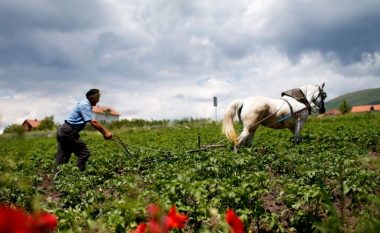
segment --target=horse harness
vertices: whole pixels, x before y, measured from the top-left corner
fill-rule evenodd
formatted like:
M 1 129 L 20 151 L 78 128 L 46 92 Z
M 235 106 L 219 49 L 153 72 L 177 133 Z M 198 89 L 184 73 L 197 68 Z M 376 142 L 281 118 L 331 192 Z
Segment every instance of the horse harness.
M 291 113 L 290 115 L 284 117 L 279 119 L 277 122 L 282 122 L 286 120 L 291 117 L 296 117 L 297 114 L 307 109 L 309 113 L 310 116 L 311 112 L 311 108 L 310 104 L 306 98 L 305 94 L 303 93 L 301 89 L 297 88 L 289 90 L 281 93 L 281 96 L 288 96 L 292 98 L 305 105 L 306 107 L 296 112 L 295 113 L 292 106 L 289 102 L 289 101 L 283 98 L 282 98 L 288 105 L 290 109 Z
M 282 123 L 286 120 L 291 117 L 297 118 L 297 114 L 307 109 L 310 116 L 311 112 L 311 108 L 310 104 L 305 95 L 300 88 L 293 88 L 295 89 L 288 90 L 284 92 L 281 93 L 281 96 L 288 96 L 292 98 L 305 105 L 305 108 L 302 109 L 296 112 L 295 113 L 292 106 L 289 102 L 289 101 L 283 98 L 282 98 L 288 105 L 290 109 L 291 113 L 288 115 L 281 118 L 277 120 L 278 123 Z M 238 109 L 237 112 L 237 116 L 238 116 L 240 123 L 241 121 L 241 113 L 243 106 L 242 104 Z M 324 97 L 326 96 L 321 96 Z

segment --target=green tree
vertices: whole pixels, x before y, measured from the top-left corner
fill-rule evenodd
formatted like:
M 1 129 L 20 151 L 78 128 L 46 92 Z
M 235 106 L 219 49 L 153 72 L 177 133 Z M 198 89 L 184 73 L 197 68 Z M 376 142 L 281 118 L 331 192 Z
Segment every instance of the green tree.
M 25 131 L 22 125 L 18 124 L 12 124 L 8 126 L 4 129 L 3 133 L 5 134 L 8 133 L 14 133 L 20 136 L 22 136 L 23 135 Z
M 37 130 L 51 130 L 55 129 L 56 126 L 54 122 L 54 116 L 52 115 L 53 116 L 48 116 L 41 120 L 40 124 L 37 128 Z
M 345 114 L 350 112 L 351 108 L 350 104 L 349 104 L 346 100 L 345 98 L 339 108 L 342 114 Z

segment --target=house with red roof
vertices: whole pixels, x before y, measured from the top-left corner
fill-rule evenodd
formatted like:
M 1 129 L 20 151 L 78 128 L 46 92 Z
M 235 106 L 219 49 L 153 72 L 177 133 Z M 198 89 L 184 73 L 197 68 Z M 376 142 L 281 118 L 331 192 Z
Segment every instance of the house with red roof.
M 92 109 L 95 115 L 95 118 L 96 120 L 108 123 L 119 120 L 120 115 L 114 108 L 106 106 L 94 106 Z
M 351 113 L 369 112 L 376 111 L 380 111 L 380 104 L 376 104 L 378 105 L 365 105 L 353 106 L 351 109 Z
M 40 124 L 41 122 L 39 120 L 35 119 L 26 119 L 22 124 L 23 127 L 25 131 L 31 131 L 33 129 L 37 128 Z

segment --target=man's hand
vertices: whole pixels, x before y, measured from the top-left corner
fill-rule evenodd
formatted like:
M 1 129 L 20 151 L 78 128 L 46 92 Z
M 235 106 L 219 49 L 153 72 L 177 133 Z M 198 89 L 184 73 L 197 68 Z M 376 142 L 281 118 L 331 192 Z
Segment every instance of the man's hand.
M 107 140 L 112 139 L 113 135 L 112 132 L 109 131 L 107 132 L 103 135 L 105 140 Z

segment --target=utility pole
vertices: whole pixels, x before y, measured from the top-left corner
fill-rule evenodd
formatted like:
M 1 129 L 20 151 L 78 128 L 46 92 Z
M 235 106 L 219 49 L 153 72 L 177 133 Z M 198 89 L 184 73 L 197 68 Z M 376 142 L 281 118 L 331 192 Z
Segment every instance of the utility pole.
M 213 98 L 213 103 L 215 110 L 215 121 L 217 121 L 217 98 L 215 95 Z

